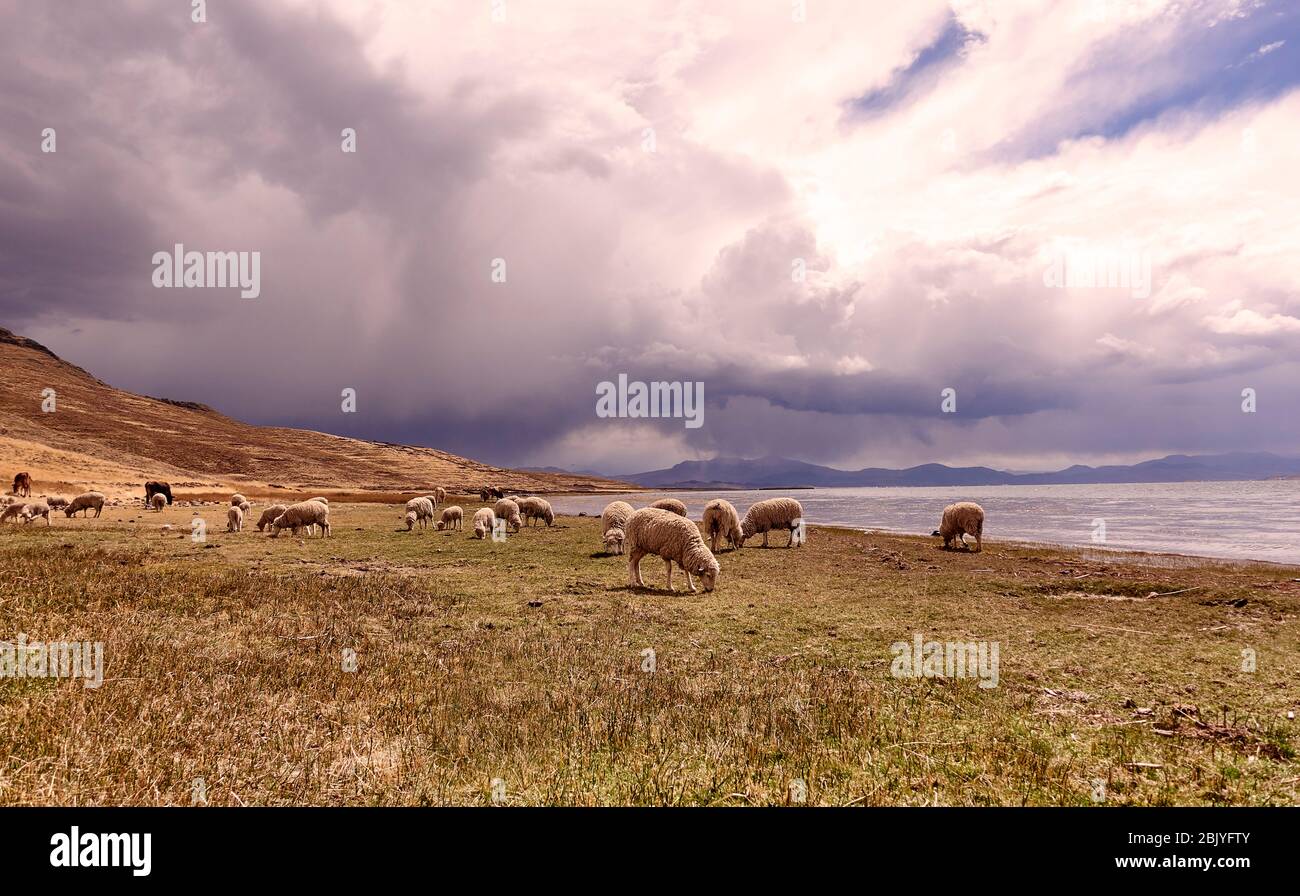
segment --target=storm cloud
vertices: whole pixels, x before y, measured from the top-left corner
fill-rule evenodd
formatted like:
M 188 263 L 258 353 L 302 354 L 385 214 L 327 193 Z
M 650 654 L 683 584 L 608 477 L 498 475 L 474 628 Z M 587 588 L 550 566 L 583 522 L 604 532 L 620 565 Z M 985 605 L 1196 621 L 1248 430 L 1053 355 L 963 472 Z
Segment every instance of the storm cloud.
M 1300 15 L 1283 3 L 816 2 L 801 20 L 792 3 L 632 1 L 614 6 L 534 0 L 489 3 L 208 2 L 205 23 L 174 0 L 0 2 L 0 321 L 121 388 L 206 403 L 242 419 L 436 447 L 496 463 L 632 471 L 708 456 L 777 454 L 852 468 L 944 462 L 1024 469 L 1223 449 L 1292 452 L 1300 436 L 1300 223 L 1293 153 L 1300 133 Z M 622 374 L 634 380 L 704 382 L 705 424 L 597 418 L 595 384 Z M 236 290 L 153 288 L 151 257 L 179 243 L 200 251 L 260 251 L 261 296 L 244 300 Z M 1151 260 L 1150 291 L 1046 284 L 1050 265 L 1100 254 Z M 356 389 L 356 413 L 342 413 L 341 390 Z M 1241 413 L 1245 388 L 1257 392 L 1258 412 Z M 342 152 L 343 129 L 355 129 L 356 153 Z M 57 133 L 57 152 L 41 151 L 45 128 Z M 941 410 L 943 390 L 956 390 L 956 412 Z

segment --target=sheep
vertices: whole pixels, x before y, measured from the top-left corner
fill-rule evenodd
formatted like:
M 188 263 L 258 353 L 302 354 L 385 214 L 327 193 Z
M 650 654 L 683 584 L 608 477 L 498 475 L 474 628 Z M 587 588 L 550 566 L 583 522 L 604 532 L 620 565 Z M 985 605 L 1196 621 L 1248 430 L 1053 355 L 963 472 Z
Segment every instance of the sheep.
M 237 493 L 231 496 L 230 503 L 231 506 L 238 506 L 242 508 L 242 506 L 248 503 L 246 498 L 241 494 Z
M 330 535 L 329 506 L 312 500 L 292 504 L 272 522 L 273 538 L 278 537 L 282 529 L 290 528 L 295 536 L 299 534 L 299 530 L 305 527 L 320 526 L 323 538 Z
M 44 499 L 49 506 L 50 506 L 52 510 L 59 510 L 65 508 L 69 502 L 67 498 L 60 496 L 51 496 Z
M 428 498 L 419 497 L 406 501 L 406 507 L 405 519 L 407 531 L 411 531 L 417 520 L 423 529 L 432 519 L 434 511 L 432 504 Z
M 686 517 L 688 513 L 686 505 L 681 500 L 670 498 L 665 498 L 650 504 L 648 507 L 667 510 L 680 516 Z
M 50 516 L 50 507 L 43 499 L 28 503 L 23 507 L 22 514 L 25 523 L 29 523 L 35 518 L 39 516 L 46 518 L 47 525 L 51 525 Z
M 271 525 L 276 518 L 287 509 L 286 505 L 280 504 L 275 504 L 265 509 L 262 513 L 256 525 L 257 531 L 264 531 L 267 526 Z
M 672 565 L 674 561 L 686 572 L 689 589 L 696 594 L 692 573 L 699 576 L 706 592 L 714 591 L 720 566 L 706 545 L 695 523 L 670 511 L 658 508 L 642 508 L 631 515 L 626 526 L 626 538 L 629 551 L 629 585 L 636 587 L 646 587 L 640 573 L 640 562 L 646 554 L 655 554 L 665 559 L 667 568 L 667 588 L 672 592 Z
M 162 511 L 167 502 L 165 496 L 160 492 L 152 495 L 150 499 L 150 503 L 153 509 L 158 512 Z
M 227 532 L 238 532 L 242 531 L 244 515 L 244 511 L 242 507 L 238 505 L 234 505 L 229 508 L 227 514 L 228 521 Z
M 608 504 L 603 510 L 601 521 L 602 540 L 608 553 L 622 554 L 625 537 L 625 529 L 627 521 L 634 512 L 634 508 L 628 503 L 624 501 L 615 501 Z
M 80 511 L 85 511 L 84 515 L 89 517 L 89 511 L 93 509 L 95 517 L 100 517 L 106 496 L 96 491 L 90 491 L 77 496 L 64 508 L 65 515 L 70 518 Z
M 939 528 L 933 532 L 932 536 L 942 536 L 944 549 L 948 549 L 952 540 L 957 537 L 963 547 L 967 547 L 964 538 L 964 534 L 971 534 L 976 540 L 975 552 L 982 552 L 982 532 L 985 514 L 981 506 L 972 502 L 959 502 L 947 506 L 944 510 Z
M 554 524 L 555 515 L 549 502 L 539 497 L 525 497 L 519 503 L 520 510 L 525 522 L 530 523 L 534 520 L 541 519 L 549 527 Z
M 494 504 L 493 511 L 495 516 L 506 521 L 513 531 L 517 532 L 522 525 L 519 505 L 514 501 L 508 498 L 503 498 Z
M 763 547 L 768 547 L 768 535 L 770 530 L 783 529 L 790 531 L 786 548 L 794 543 L 795 533 L 802 521 L 803 511 L 799 501 L 787 498 L 774 498 L 758 502 L 749 508 L 742 524 L 741 543 L 759 533 L 763 533 Z
M 159 493 L 163 494 L 168 505 L 173 504 L 173 499 L 171 489 L 168 483 L 160 481 L 149 481 L 145 483 L 145 498 L 146 504 L 150 504 L 154 494 Z
M 710 539 L 710 550 L 717 554 L 720 539 L 725 539 L 732 549 L 738 549 L 743 543 L 741 521 L 737 510 L 728 500 L 718 498 L 708 502 L 704 509 L 702 523 L 705 534 Z
M 328 507 L 329 503 L 327 498 L 317 496 L 307 500 L 313 501 L 324 504 Z
M 445 503 L 447 494 L 447 490 L 442 487 L 435 487 L 434 494 L 436 499 L 435 504 L 435 508 L 440 504 Z
M 7 505 L 0 515 L 0 523 L 12 518 L 21 516 L 26 506 L 25 503 L 20 502 Z
M 483 539 L 492 529 L 496 518 L 492 508 L 484 507 L 477 510 L 472 520 L 473 526 L 473 537 L 477 539 Z
M 463 509 L 459 506 L 454 505 L 444 509 L 442 513 L 440 521 L 435 525 L 439 531 L 455 529 L 461 529 L 463 526 Z
M 31 491 L 31 477 L 29 473 L 25 472 L 21 472 L 15 475 L 13 482 L 12 494 L 16 496 L 26 497 L 30 497 Z

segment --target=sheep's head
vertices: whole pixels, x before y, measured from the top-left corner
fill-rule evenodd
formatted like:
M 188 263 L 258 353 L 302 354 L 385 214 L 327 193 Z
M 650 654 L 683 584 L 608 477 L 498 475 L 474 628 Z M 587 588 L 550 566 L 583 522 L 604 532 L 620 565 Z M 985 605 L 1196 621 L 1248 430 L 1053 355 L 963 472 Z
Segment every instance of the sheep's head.
M 446 526 L 446 522 L 440 520 L 436 524 L 436 530 L 440 531 L 444 530 Z
M 932 537 L 941 536 L 941 534 L 940 530 L 936 529 L 931 533 Z
M 694 573 L 701 581 L 706 592 L 710 592 L 714 590 L 720 570 L 720 566 L 715 559 L 705 564 L 702 564 Z
M 610 549 L 615 549 L 623 544 L 625 537 L 624 529 L 615 527 L 607 530 L 604 536 L 604 542 Z
M 414 511 L 408 511 L 405 515 L 404 520 L 408 531 L 412 529 L 417 520 L 417 513 Z
M 747 517 L 743 522 L 739 538 L 742 545 L 749 538 L 754 536 L 757 532 L 757 524 Z

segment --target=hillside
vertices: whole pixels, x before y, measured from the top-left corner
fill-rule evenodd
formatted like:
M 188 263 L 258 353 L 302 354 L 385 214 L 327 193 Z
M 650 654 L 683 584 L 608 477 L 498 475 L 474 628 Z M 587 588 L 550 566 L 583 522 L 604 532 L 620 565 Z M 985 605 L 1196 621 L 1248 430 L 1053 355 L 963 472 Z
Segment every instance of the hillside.
M 113 493 L 134 492 L 145 479 L 160 478 L 193 490 L 237 486 L 243 489 L 306 488 L 321 490 L 422 490 L 433 485 L 474 491 L 486 484 L 536 492 L 621 490 L 626 484 L 587 475 L 507 470 L 433 449 L 366 441 L 305 430 L 256 426 L 234 420 L 205 405 L 141 396 L 111 387 L 39 344 L 0 328 L 0 471 L 6 488 L 14 472 L 28 470 L 42 493 L 64 490 L 69 486 L 93 486 Z M 54 413 L 42 413 L 42 393 L 47 388 L 55 389 L 57 405 Z

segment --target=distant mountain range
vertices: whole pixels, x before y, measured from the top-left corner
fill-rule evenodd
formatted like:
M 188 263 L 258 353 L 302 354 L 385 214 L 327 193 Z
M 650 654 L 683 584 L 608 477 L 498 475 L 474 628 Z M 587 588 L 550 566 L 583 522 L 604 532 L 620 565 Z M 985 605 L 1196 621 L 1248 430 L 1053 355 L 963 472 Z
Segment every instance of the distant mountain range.
M 720 457 L 705 461 L 685 461 L 666 469 L 610 477 L 647 487 L 663 489 L 688 489 L 838 487 L 960 486 L 1061 484 L 1141 483 L 1203 481 L 1239 481 L 1300 477 L 1300 458 L 1264 453 L 1241 452 L 1210 455 L 1172 455 L 1131 465 L 1088 466 L 1076 465 L 1051 473 L 1013 473 L 985 467 L 951 467 L 941 464 L 926 464 L 905 469 L 870 468 L 849 471 L 773 456 L 754 459 Z

